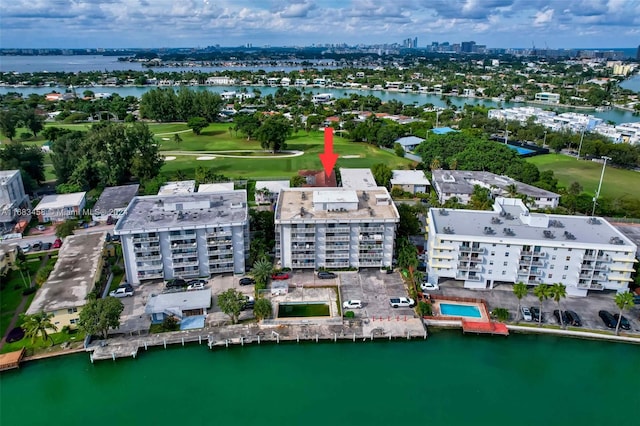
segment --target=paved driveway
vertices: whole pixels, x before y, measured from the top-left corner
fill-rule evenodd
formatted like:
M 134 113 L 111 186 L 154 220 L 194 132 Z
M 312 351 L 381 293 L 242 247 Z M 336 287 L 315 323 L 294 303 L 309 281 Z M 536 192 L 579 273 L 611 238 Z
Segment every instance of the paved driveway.
M 342 301 L 353 299 L 361 300 L 364 307 L 360 310 L 354 310 L 356 317 L 369 318 L 386 318 L 398 316 L 408 316 L 413 317 L 414 313 L 413 309 L 409 308 L 391 308 L 388 300 L 392 297 L 407 297 L 408 295 L 401 277 L 399 273 L 388 274 L 375 270 L 363 270 L 358 273 L 344 273 L 340 274 Z

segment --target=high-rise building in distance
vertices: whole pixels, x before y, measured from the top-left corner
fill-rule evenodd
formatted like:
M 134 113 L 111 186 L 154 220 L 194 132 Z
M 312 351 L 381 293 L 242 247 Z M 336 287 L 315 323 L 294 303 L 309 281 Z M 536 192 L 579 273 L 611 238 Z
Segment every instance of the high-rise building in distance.
M 639 44 L 637 52 L 637 56 L 636 58 L 639 62 L 640 60 L 640 46 Z

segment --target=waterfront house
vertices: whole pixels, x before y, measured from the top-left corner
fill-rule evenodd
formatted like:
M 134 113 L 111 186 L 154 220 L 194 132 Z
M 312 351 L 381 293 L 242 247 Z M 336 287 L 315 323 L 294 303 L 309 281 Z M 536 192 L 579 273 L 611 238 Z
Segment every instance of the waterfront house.
M 202 316 L 206 316 L 212 304 L 212 296 L 211 289 L 206 288 L 199 290 L 172 292 L 174 293 L 153 294 L 148 298 L 145 308 L 145 313 L 150 316 L 152 323 L 156 324 L 161 323 L 168 317 L 172 316 L 181 321 L 188 317 Z
M 82 215 L 86 200 L 86 192 L 79 192 L 75 193 L 48 195 L 43 197 L 35 209 L 39 223 L 52 222 L 59 222 Z

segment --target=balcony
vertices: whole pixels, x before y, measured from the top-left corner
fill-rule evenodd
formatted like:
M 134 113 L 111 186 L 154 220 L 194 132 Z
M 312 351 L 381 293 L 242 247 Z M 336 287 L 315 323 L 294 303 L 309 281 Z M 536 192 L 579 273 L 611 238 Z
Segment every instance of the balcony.
M 343 253 L 339 252 L 335 252 L 333 253 L 326 253 L 326 258 L 329 259 L 333 259 L 331 258 L 338 259 L 348 259 L 350 256 L 351 255 L 347 252 Z
M 198 277 L 200 276 L 200 272 L 196 269 L 197 270 L 191 270 L 187 271 L 177 272 L 174 271 L 174 275 L 178 277 L 185 278 L 189 278 Z
M 292 255 L 292 259 L 315 259 L 315 254 L 309 254 L 297 253 L 293 253 Z
M 370 226 L 368 227 L 360 227 L 360 233 L 384 233 L 385 229 L 385 227 L 383 226 Z
M 326 241 L 350 241 L 350 236 L 342 235 L 335 235 L 331 236 L 326 236 Z
M 141 237 L 136 237 L 132 238 L 132 242 L 135 243 L 140 243 L 155 242 L 159 242 L 159 237 L 157 236 L 139 236 Z
M 359 266 L 364 267 L 378 267 L 382 265 L 382 259 L 378 260 L 360 260 L 359 262 Z
M 162 272 L 159 272 L 155 273 L 138 273 L 138 279 L 141 280 L 155 279 L 162 278 L 164 276 Z
M 531 264 L 532 266 L 543 267 L 545 266 L 545 263 L 541 261 L 535 261 L 531 262 Z
M 326 262 L 325 265 L 326 267 L 335 268 L 345 268 L 349 267 L 349 262 Z
M 145 256 L 136 256 L 135 259 L 136 261 L 147 262 L 155 261 L 163 259 L 162 258 L 162 256 L 158 254 L 157 255 Z
M 458 265 L 458 270 L 463 271 L 481 271 L 482 269 L 482 267 L 477 265 Z
M 544 274 L 544 272 L 540 270 L 533 270 L 529 272 L 530 277 L 531 276 L 542 277 Z
M 178 244 L 180 243 L 175 243 L 171 245 L 171 250 L 182 249 L 195 248 L 197 247 L 197 243 L 195 242 L 191 243 L 184 243 Z
M 521 250 L 521 255 L 526 256 L 542 257 L 546 256 L 546 253 L 541 251 L 527 251 L 523 250 L 522 252 Z
M 214 267 L 210 266 L 209 271 L 213 274 L 218 273 L 222 273 L 233 272 L 233 267 L 232 265 L 230 266 L 218 267 Z
M 592 279 L 592 275 L 590 274 L 580 274 L 579 277 L 579 279 L 583 279 L 590 280 Z
M 197 256 L 197 251 L 193 250 L 194 251 L 184 252 L 178 252 L 172 253 L 172 259 L 179 259 L 190 258 L 196 256 Z
M 156 271 L 161 272 L 163 269 L 163 264 L 161 263 L 144 263 L 142 264 L 138 264 L 136 267 L 138 271 Z
M 362 241 L 382 241 L 383 239 L 383 235 L 377 234 L 372 234 L 368 235 L 359 235 L 359 240 Z
M 294 261 L 296 260 L 292 261 L 292 267 L 299 268 L 315 268 L 315 262 L 311 261 Z
M 294 242 L 298 242 L 315 241 L 315 235 L 311 234 L 306 234 L 302 235 L 293 236 L 291 240 Z M 326 238 L 329 239 L 329 237 Z M 349 238 L 347 237 L 346 237 L 347 239 Z
M 229 249 L 226 249 L 222 250 L 209 250 L 208 253 L 209 256 L 213 256 L 217 255 L 221 256 L 222 255 L 226 255 L 233 254 L 233 250 Z
M 146 246 L 135 247 L 135 245 L 133 249 L 134 253 L 145 253 L 151 251 L 157 252 L 161 249 L 159 245 L 150 245 Z
M 349 250 L 349 245 L 347 244 L 326 244 L 325 247 L 326 250 Z
M 175 234 L 171 234 L 169 235 L 169 239 L 170 241 L 181 240 L 192 240 L 196 238 L 196 233 L 194 232 L 189 232 L 187 233 Z
M 173 268 L 190 267 L 198 266 L 199 264 L 200 263 L 196 260 L 194 261 L 189 261 L 173 262 Z
M 227 237 L 232 236 L 232 231 L 228 230 L 219 230 L 221 231 L 217 231 L 209 232 L 206 234 L 208 238 L 223 237 Z
M 210 246 L 225 244 L 230 244 L 232 243 L 232 239 L 226 238 L 210 238 L 208 239 L 207 240 L 207 245 Z
M 361 253 L 363 252 L 359 253 L 359 258 L 362 259 L 382 259 L 383 255 L 383 253 Z
M 478 276 L 469 276 L 465 279 L 468 281 L 474 281 L 478 282 L 481 281 L 482 277 Z
M 327 227 L 326 230 L 327 233 L 349 233 L 350 231 L 350 227 Z
M 482 254 L 484 253 L 485 249 L 481 247 L 461 246 L 459 248 L 460 252 L 468 253 L 467 252 Z
M 583 261 L 606 261 L 606 262 L 610 261 L 610 260 L 609 256 L 598 256 L 590 255 L 586 255 L 583 257 Z

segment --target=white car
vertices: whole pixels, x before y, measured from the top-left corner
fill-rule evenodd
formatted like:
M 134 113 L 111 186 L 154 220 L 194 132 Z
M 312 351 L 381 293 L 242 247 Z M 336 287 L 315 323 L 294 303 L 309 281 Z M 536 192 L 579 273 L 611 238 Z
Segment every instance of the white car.
M 200 290 L 205 288 L 205 284 L 201 282 L 196 282 L 188 285 L 187 288 L 188 291 L 195 290 Z
M 399 297 L 395 298 L 390 298 L 390 303 L 391 307 L 395 308 L 402 307 L 411 307 L 415 306 L 415 302 L 413 299 L 405 297 Z
M 118 298 L 129 297 L 133 296 L 134 293 L 131 287 L 125 286 L 121 286 L 114 290 L 109 293 L 109 296 Z
M 533 319 L 531 312 L 528 307 L 522 306 L 521 309 L 522 315 L 524 320 L 527 321 L 532 321 Z
M 343 303 L 343 308 L 346 309 L 358 309 L 362 308 L 362 302 L 359 300 L 348 300 Z
M 420 287 L 423 292 L 430 291 L 435 291 L 439 290 L 439 288 L 438 284 L 434 284 L 427 282 L 422 282 L 420 285 Z

